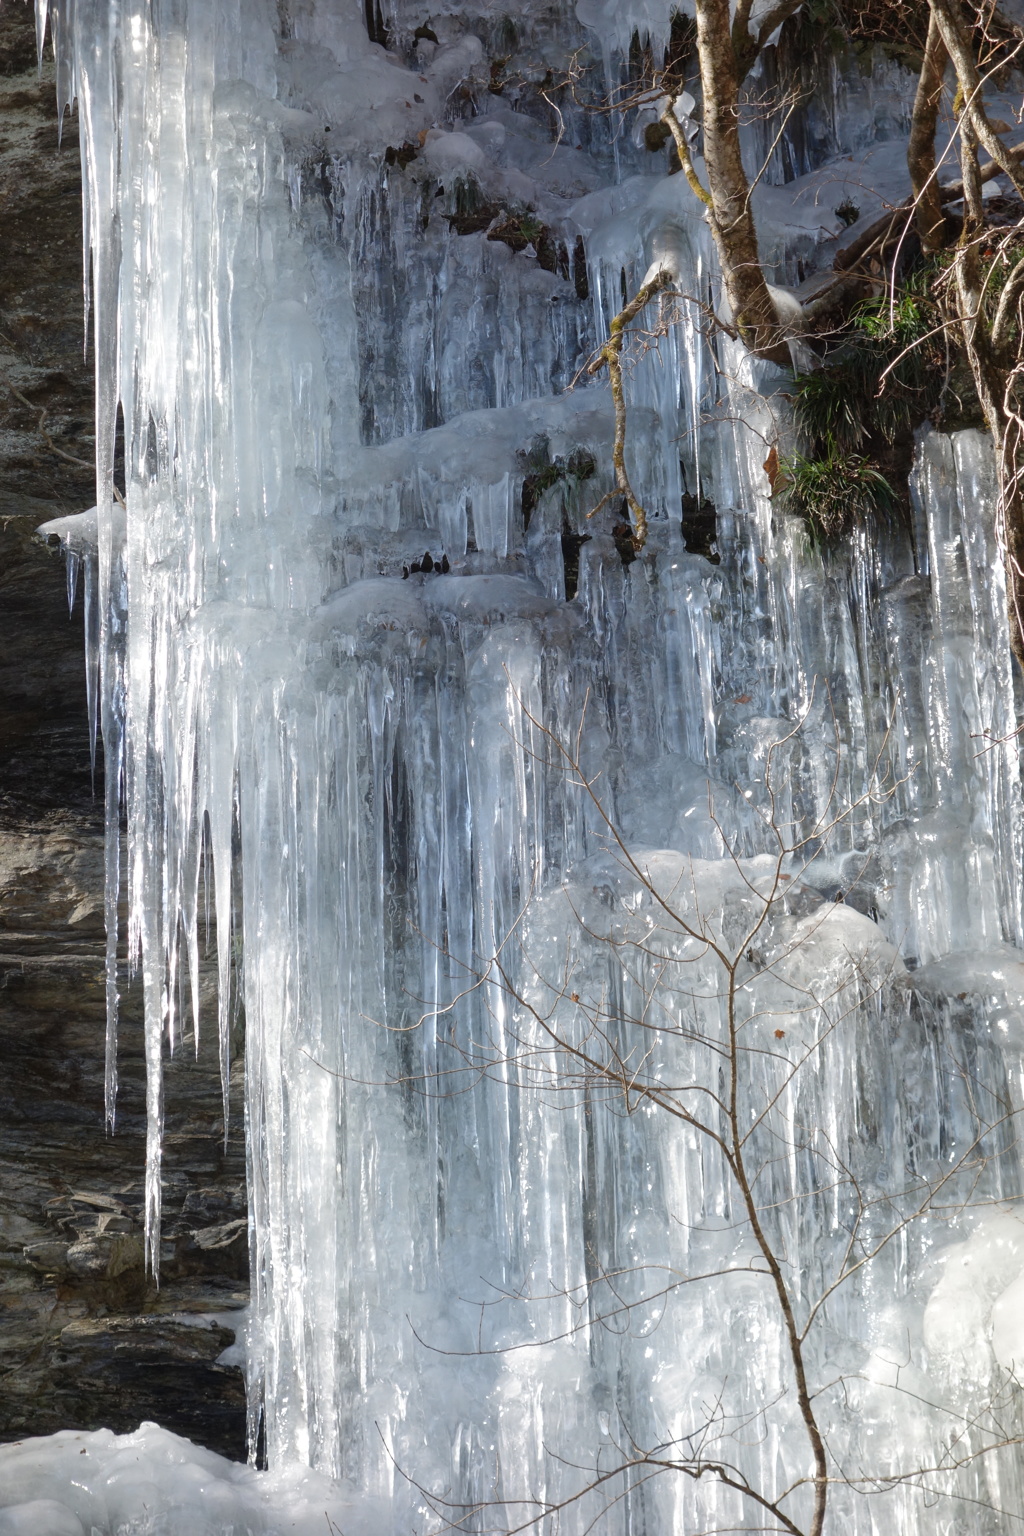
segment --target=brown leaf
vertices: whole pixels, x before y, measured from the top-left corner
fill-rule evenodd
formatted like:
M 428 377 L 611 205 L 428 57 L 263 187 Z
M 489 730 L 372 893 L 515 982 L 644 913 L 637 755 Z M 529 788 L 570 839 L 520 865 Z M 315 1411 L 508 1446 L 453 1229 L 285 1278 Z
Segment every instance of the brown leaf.
M 769 480 L 771 495 L 773 496 L 787 484 L 787 478 L 781 468 L 777 446 L 773 444 L 769 449 L 767 458 L 762 466 Z

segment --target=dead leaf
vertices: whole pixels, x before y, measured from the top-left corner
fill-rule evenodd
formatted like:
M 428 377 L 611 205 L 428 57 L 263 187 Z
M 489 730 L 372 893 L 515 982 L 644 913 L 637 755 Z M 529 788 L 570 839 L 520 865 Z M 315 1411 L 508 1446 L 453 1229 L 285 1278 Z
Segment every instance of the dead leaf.
M 787 478 L 781 467 L 777 446 L 773 444 L 769 449 L 767 458 L 764 462 L 763 467 L 769 481 L 771 495 L 773 496 L 787 484 Z

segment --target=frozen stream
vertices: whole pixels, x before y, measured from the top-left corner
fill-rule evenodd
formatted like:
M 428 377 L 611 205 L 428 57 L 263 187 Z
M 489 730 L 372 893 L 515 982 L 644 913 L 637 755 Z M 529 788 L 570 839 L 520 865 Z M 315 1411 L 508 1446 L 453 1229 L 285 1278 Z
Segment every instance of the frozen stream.
M 1022 1525 L 1024 1206 L 1016 1128 L 1024 1052 L 1020 791 L 1014 696 L 987 438 L 973 431 L 919 441 L 909 526 L 859 532 L 825 556 L 768 499 L 766 446 L 787 431 L 786 376 L 718 337 L 713 358 L 689 301 L 630 371 L 630 462 L 653 524 L 643 558 L 625 565 L 613 507 L 587 518 L 610 485 L 611 399 L 580 371 L 653 260 L 671 261 L 683 295 L 714 294 L 711 242 L 684 180 L 643 147 L 643 124 L 582 110 L 558 78 L 617 83 L 635 26 L 666 43 L 668 0 L 525 0 L 511 18 L 488 0 L 364 7 L 350 0 L 52 0 L 63 102 L 79 101 L 99 385 L 99 484 L 110 485 L 117 402 L 125 420 L 126 503 L 54 525 L 85 578 L 93 696 L 108 767 L 108 910 L 117 916 L 117 771 L 128 809 L 129 944 L 145 978 L 150 1102 L 147 1201 L 151 1254 L 159 1254 L 162 1058 L 201 1026 L 228 1036 L 244 1004 L 253 1278 L 247 1353 L 253 1447 L 263 1421 L 270 1472 L 234 1467 L 152 1426 L 0 1447 L 0 1536 L 229 1536 L 333 1530 L 363 1536 L 539 1529 L 546 1536 L 643 1536 L 807 1527 L 813 1461 L 778 1284 L 784 1285 L 828 1462 L 835 1536 L 1004 1536 Z M 845 73 L 823 60 L 813 104 L 797 114 L 755 193 L 764 257 L 782 285 L 820 267 L 907 186 L 903 144 L 914 81 L 890 64 Z M 207 910 L 219 935 L 220 1019 L 191 1018 Z M 110 1115 L 116 1112 L 116 936 L 111 939 Z M 772 143 L 771 123 L 750 128 L 751 161 Z

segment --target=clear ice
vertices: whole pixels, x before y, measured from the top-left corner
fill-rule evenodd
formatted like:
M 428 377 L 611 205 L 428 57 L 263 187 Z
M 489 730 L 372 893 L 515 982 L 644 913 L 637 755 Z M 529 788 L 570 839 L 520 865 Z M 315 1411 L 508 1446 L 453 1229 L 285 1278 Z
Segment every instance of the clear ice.
M 148 1532 L 141 1504 L 101 1502 L 140 1456 L 167 1511 L 188 1468 L 190 1533 L 305 1530 L 288 1468 L 332 1479 L 338 1529 L 393 1535 L 535 1527 L 550 1536 L 777 1528 L 722 1480 L 654 1469 L 644 1455 L 721 1461 L 805 1523 L 811 1466 L 778 1307 L 719 1147 L 659 1105 L 682 1082 L 716 1088 L 726 1027 L 719 946 L 765 915 L 736 983 L 742 1044 L 737 1113 L 749 1127 L 759 1209 L 807 1334 L 806 1365 L 832 1462 L 830 1531 L 855 1536 L 1010 1532 L 1021 1510 L 1024 1212 L 1014 1116 L 1024 1085 L 1020 782 L 1014 694 L 988 440 L 976 431 L 919 438 L 909 528 L 859 530 L 843 552 L 823 554 L 769 501 L 765 444 L 787 433 L 786 375 L 700 335 L 697 301 L 716 291 L 715 255 L 683 178 L 655 173 L 638 132 L 515 84 L 581 63 L 616 85 L 635 29 L 665 45 L 669 0 L 528 0 L 509 18 L 487 0 L 364 8 L 353 0 L 35 0 L 56 35 L 61 109 L 77 98 L 85 168 L 87 280 L 98 363 L 98 509 L 50 526 L 85 572 L 90 694 L 107 765 L 109 961 L 108 1116 L 115 1119 L 119 796 L 127 806 L 128 949 L 145 982 L 149 1105 L 147 1205 L 152 1262 L 159 1256 L 162 1059 L 190 1033 L 207 910 L 217 933 L 222 1053 L 244 1007 L 254 1306 L 246 1343 L 253 1448 L 263 1422 L 278 1514 L 247 1474 L 144 1426 L 131 1443 L 86 1436 L 98 1466 L 89 1508 L 66 1491 L 81 1468 L 60 1436 L 0 1487 L 0 1531 L 31 1530 L 33 1501 L 59 1505 L 52 1531 Z M 844 72 L 822 61 L 813 102 L 776 139 L 771 122 L 749 128 L 763 256 L 780 288 L 830 263 L 853 197 L 861 227 L 907 188 L 904 147 L 913 80 L 890 63 Z M 655 263 L 668 264 L 689 301 L 628 372 L 631 474 L 653 522 L 643 558 L 625 566 L 609 512 L 587 518 L 610 484 L 611 400 L 581 372 L 622 299 Z M 687 548 L 682 495 L 715 505 L 715 547 Z M 491 204 L 517 213 L 519 250 L 471 219 Z M 118 408 L 124 414 L 125 507 L 109 503 Z M 614 1057 L 635 1073 L 636 1093 L 600 1072 Z M 489 91 L 496 58 L 512 59 L 504 91 Z

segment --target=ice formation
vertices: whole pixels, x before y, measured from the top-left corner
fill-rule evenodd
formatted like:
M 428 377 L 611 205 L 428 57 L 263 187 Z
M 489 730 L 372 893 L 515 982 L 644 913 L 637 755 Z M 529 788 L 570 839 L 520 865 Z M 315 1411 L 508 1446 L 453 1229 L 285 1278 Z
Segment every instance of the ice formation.
M 150 1102 L 147 1208 L 154 1257 L 160 1218 L 161 1060 L 189 1032 L 206 904 L 218 938 L 223 1046 L 244 1003 L 254 1305 L 247 1355 L 254 1445 L 261 1416 L 272 1470 L 311 1466 L 348 1500 L 338 1528 L 390 1534 L 538 1526 L 561 1536 L 747 1528 L 750 1500 L 712 1475 L 654 1474 L 650 1457 L 720 1461 L 804 1521 L 810 1463 L 779 1307 L 719 1143 L 664 1107 L 717 1091 L 732 1017 L 741 1029 L 734 1105 L 758 1171 L 754 1201 L 792 1291 L 833 1474 L 831 1529 L 854 1535 L 1009 1531 L 1024 1490 L 1017 1447 L 1022 1412 L 1008 1373 L 1023 1349 L 1012 1314 L 1024 1267 L 1015 1125 L 1024 1046 L 1019 759 L 989 445 L 979 432 L 922 436 L 913 479 L 913 520 L 824 558 L 769 500 L 764 441 L 786 425 L 785 376 L 718 337 L 712 361 L 692 301 L 629 371 L 631 472 L 653 522 L 643 559 L 625 564 L 611 513 L 587 517 L 609 486 L 609 396 L 576 376 L 651 262 L 667 262 L 695 301 L 714 291 L 714 253 L 683 178 L 655 174 L 637 138 L 533 87 L 574 60 L 615 81 L 634 28 L 663 43 L 670 6 L 534 0 L 508 17 L 487 0 L 361 8 L 352 0 L 36 1 L 57 29 L 61 103 L 79 100 L 98 373 L 99 509 L 52 526 L 86 574 L 93 696 L 107 754 L 109 913 L 117 920 L 119 787 L 128 805 L 129 946 L 145 978 Z M 765 122 L 749 129 L 763 253 L 779 290 L 796 288 L 904 188 L 909 78 L 882 62 L 869 75 L 829 73 L 777 142 Z M 129 1442 L 83 1437 L 101 1469 L 84 1493 L 66 1438 L 22 1454 L 43 1471 L 0 1487 L 0 1531 L 30 1529 L 33 1500 L 61 1504 L 52 1532 L 102 1531 L 147 1531 L 144 1512 L 102 1513 L 103 1479 L 142 1454 L 158 1506 L 177 1495 L 159 1467 L 182 1465 L 224 1532 L 304 1530 L 292 1496 L 220 1467 L 146 1426 Z M 124 416 L 125 508 L 108 504 L 118 403 Z M 717 520 L 703 548 L 680 510 L 708 498 Z M 109 1113 L 116 1113 L 116 951 L 112 936 Z

